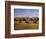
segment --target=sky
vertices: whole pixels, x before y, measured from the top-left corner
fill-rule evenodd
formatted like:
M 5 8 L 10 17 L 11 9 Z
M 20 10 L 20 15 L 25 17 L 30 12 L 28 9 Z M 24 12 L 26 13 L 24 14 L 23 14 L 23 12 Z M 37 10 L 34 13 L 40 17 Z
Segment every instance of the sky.
M 15 7 L 14 12 L 14 17 L 38 17 L 39 15 L 39 9 L 16 9 Z

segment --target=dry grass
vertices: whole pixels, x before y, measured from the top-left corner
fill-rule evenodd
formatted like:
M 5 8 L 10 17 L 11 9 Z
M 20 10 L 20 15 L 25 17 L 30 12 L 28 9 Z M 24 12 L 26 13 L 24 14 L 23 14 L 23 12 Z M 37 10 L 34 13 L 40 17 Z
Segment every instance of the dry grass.
M 20 21 L 22 22 L 18 21 L 14 21 L 14 30 L 22 30 L 33 29 L 38 29 L 39 24 L 37 20 L 37 23 L 34 23 L 34 21 L 29 21 L 27 24 L 26 21 Z

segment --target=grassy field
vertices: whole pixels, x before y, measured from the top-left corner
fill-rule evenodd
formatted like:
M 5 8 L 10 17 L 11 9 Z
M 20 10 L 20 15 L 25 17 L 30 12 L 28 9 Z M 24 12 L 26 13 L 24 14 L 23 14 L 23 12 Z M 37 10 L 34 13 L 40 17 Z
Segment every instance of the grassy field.
M 15 18 L 14 21 L 14 30 L 23 30 L 34 29 L 38 29 L 39 27 L 39 21 L 38 17 L 34 17 L 36 18 Z

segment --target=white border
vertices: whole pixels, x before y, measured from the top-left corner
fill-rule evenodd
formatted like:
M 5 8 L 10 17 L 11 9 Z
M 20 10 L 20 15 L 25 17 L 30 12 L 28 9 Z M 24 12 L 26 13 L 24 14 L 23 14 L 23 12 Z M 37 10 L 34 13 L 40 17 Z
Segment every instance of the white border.
M 36 6 L 25 6 L 15 5 L 11 5 L 11 34 L 21 34 L 32 33 L 42 33 L 42 7 Z M 26 9 L 39 9 L 39 29 L 35 30 L 14 30 L 14 8 Z

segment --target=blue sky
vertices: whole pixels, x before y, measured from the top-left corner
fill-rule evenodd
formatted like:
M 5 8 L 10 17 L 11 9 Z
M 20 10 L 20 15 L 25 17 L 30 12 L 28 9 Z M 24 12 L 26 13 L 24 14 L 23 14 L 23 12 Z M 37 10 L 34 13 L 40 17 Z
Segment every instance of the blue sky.
M 15 7 L 14 12 L 14 17 L 38 17 L 39 15 L 39 9 L 16 9 Z

